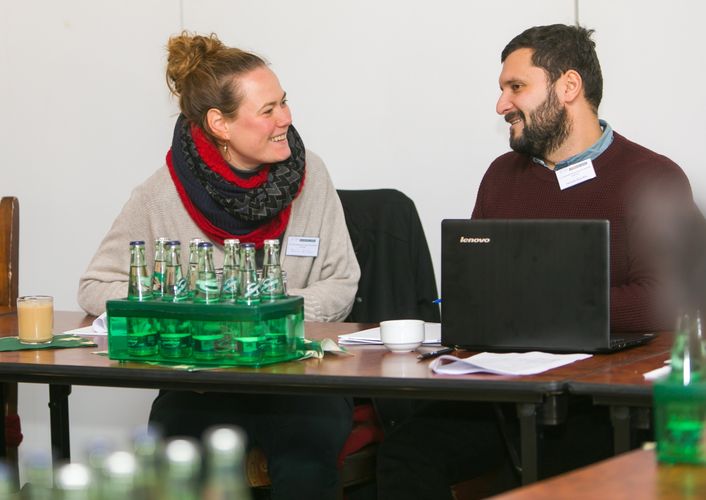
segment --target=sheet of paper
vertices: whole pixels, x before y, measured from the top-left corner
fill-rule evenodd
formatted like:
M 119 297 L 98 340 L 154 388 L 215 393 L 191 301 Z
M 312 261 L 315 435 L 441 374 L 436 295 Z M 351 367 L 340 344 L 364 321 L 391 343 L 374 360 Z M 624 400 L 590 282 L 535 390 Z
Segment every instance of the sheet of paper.
M 364 344 L 383 345 L 380 336 L 380 329 L 377 327 L 347 334 L 339 335 L 339 344 L 346 345 L 357 345 Z M 422 345 L 440 345 L 441 339 L 441 327 L 440 323 L 431 323 L 427 322 L 425 325 L 425 339 Z
M 64 332 L 65 333 L 75 334 L 80 335 L 95 335 L 93 336 L 102 335 L 107 335 L 107 314 L 104 312 L 93 321 L 92 325 L 71 330 Z
M 528 375 L 535 374 L 591 357 L 591 354 L 556 354 L 534 351 L 523 353 L 481 353 L 465 358 L 460 358 L 450 355 L 441 356 L 430 363 L 430 369 L 438 374 L 457 375 L 476 373 L 488 373 L 506 375 Z

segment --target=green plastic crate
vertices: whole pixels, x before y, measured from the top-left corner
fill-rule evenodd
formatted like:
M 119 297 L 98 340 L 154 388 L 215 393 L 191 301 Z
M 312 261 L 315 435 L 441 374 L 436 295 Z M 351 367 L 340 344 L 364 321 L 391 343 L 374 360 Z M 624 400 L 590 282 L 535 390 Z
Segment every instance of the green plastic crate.
M 225 303 L 205 304 L 188 301 L 176 303 L 157 300 L 135 301 L 124 299 L 107 301 L 109 359 L 215 366 L 258 366 L 297 359 L 304 355 L 300 349 L 304 335 L 303 310 L 303 297 L 291 296 L 284 298 L 252 305 Z

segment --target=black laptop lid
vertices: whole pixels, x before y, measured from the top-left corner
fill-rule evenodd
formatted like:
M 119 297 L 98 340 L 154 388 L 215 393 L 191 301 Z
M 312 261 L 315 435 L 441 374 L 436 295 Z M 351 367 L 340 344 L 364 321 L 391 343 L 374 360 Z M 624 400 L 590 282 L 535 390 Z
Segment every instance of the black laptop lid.
M 564 352 L 591 352 L 605 350 L 610 346 L 609 305 L 609 222 L 605 220 L 500 220 L 496 219 L 474 220 L 442 220 L 442 251 L 441 274 L 442 306 L 442 344 L 457 345 L 476 350 L 536 350 Z

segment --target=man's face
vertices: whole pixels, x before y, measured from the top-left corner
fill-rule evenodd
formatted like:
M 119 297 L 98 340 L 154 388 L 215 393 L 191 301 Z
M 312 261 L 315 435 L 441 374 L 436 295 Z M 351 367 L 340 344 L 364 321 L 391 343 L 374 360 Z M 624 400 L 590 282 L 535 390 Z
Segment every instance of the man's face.
M 542 158 L 546 157 L 561 146 L 569 135 L 571 128 L 566 109 L 557 96 L 554 85 L 550 85 L 546 73 L 543 69 L 533 65 L 531 59 L 533 50 L 524 48 L 512 52 L 506 59 L 499 79 L 501 94 L 495 110 L 510 124 L 510 146 L 514 151 Z

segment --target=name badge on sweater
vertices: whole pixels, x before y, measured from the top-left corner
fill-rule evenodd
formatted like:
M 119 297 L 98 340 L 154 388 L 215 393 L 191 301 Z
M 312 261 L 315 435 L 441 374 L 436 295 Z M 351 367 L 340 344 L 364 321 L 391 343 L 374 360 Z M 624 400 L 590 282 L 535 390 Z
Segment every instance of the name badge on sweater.
M 561 191 L 591 179 L 595 178 L 596 174 L 590 159 L 588 159 L 565 167 L 555 172 Z
M 288 256 L 317 257 L 319 248 L 319 237 L 296 237 L 290 236 L 288 238 L 286 254 Z

